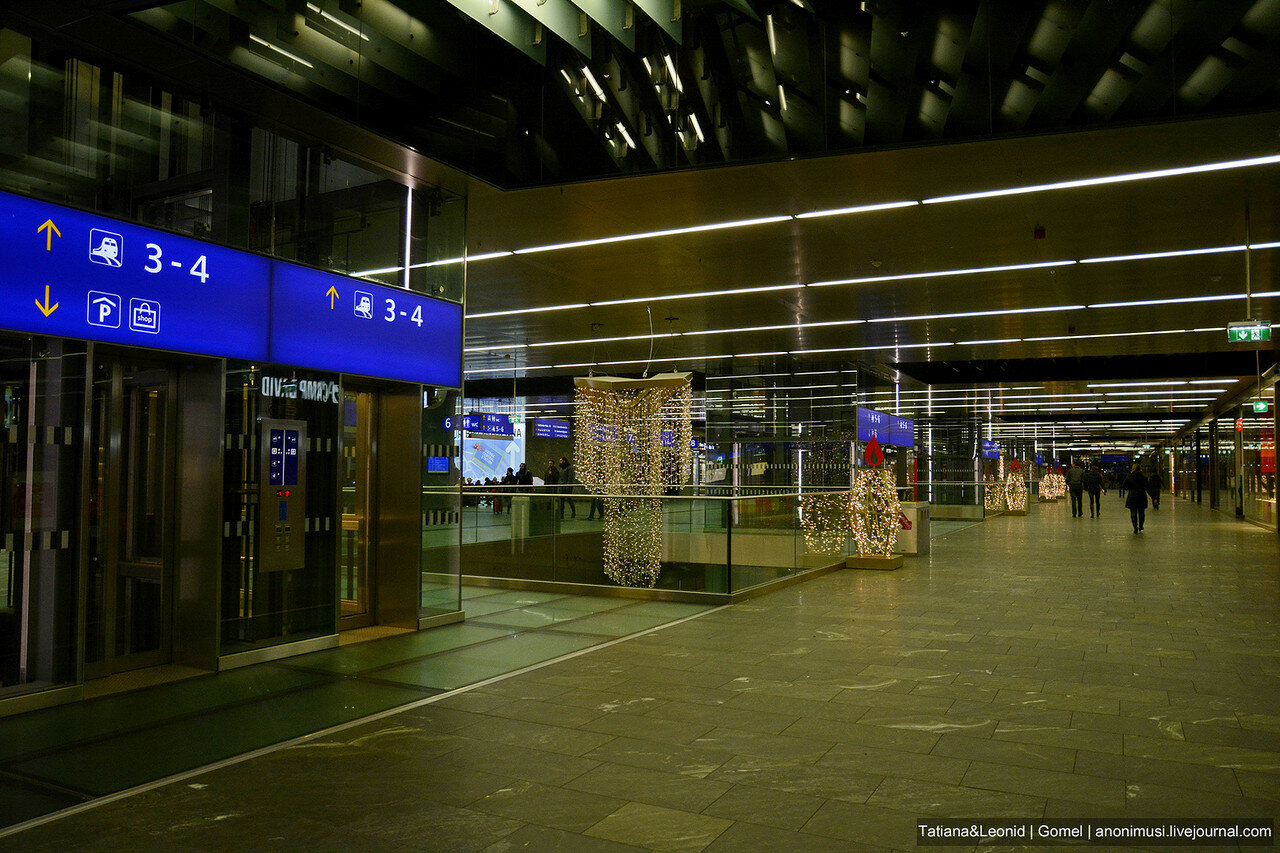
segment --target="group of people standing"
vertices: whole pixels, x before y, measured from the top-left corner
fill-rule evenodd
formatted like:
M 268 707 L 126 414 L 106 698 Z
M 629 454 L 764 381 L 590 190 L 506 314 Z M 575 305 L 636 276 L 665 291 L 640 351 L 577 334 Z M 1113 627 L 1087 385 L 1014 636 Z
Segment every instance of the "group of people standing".
M 564 495 L 556 501 L 558 515 L 563 519 L 567 507 L 571 517 L 576 518 L 576 504 L 573 498 L 566 496 L 572 493 L 575 483 L 573 468 L 567 457 L 561 456 L 558 462 L 549 459 L 542 477 L 542 484 L 547 491 Z M 481 487 L 498 491 L 532 491 L 535 484 L 533 473 L 528 469 L 527 463 L 521 462 L 517 471 L 509 467 L 502 479 L 486 478 L 482 483 L 473 481 L 468 478 L 465 482 L 466 487 Z M 510 512 L 510 502 L 493 495 L 492 501 L 493 513 Z M 593 498 L 589 519 L 594 519 L 598 508 L 603 519 L 603 502 Z
M 1138 463 L 1134 463 L 1132 469 L 1119 484 L 1119 492 L 1131 514 L 1134 532 L 1138 533 L 1144 529 L 1145 513 L 1149 500 L 1153 509 L 1159 509 L 1161 481 L 1158 473 L 1145 474 Z M 1094 464 L 1086 471 L 1077 459 L 1072 465 L 1066 476 L 1066 481 L 1071 503 L 1073 517 L 1083 517 L 1083 495 L 1087 492 L 1089 496 L 1090 517 L 1099 517 L 1101 512 L 1101 494 L 1106 491 L 1107 481 L 1099 465 Z

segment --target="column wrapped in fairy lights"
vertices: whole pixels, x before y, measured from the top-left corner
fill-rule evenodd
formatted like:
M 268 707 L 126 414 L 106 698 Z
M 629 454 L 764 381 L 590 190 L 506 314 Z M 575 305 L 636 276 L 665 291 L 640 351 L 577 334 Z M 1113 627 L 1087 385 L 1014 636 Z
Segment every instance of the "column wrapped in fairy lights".
M 884 456 L 874 435 L 864 449 L 864 459 L 870 468 L 857 471 L 849 509 L 849 524 L 860 556 L 892 556 L 898 533 L 901 509 L 891 472 L 883 467 Z
M 1007 509 L 1013 512 L 1024 512 L 1027 508 L 1027 498 L 1028 492 L 1025 478 L 1021 471 L 1021 464 L 1018 459 L 1012 459 L 1010 469 L 1005 478 L 1004 487 L 1004 496 Z
M 577 477 L 589 492 L 604 496 L 603 558 L 605 575 L 622 586 L 654 587 L 661 569 L 662 513 L 660 497 L 667 488 L 687 482 L 691 464 L 691 386 L 689 373 L 666 373 L 643 379 L 615 377 L 580 377 L 575 379 L 577 424 L 574 461 Z
M 800 458 L 799 466 L 804 488 L 816 490 L 818 494 L 802 493 L 798 500 L 801 528 L 804 535 L 806 552 L 810 554 L 836 554 L 845 549 L 849 535 L 848 515 L 851 492 L 849 486 L 851 461 L 849 449 L 849 440 L 815 441 Z M 840 439 L 839 433 L 833 438 Z

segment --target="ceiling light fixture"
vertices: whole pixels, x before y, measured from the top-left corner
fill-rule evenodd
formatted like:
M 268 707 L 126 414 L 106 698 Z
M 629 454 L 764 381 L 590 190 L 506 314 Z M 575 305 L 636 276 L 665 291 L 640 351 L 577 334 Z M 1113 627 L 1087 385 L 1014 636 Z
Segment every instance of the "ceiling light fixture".
M 1228 161 L 1081 179 L 1020 187 L 1015 187 L 936 197 L 924 199 L 923 204 L 932 204 L 1000 197 L 1056 190 L 1113 184 L 1226 170 L 1280 164 L 1280 155 L 1268 155 L 1259 157 Z
M 917 206 L 921 202 L 913 200 L 870 204 L 802 213 L 794 215 L 796 219 L 805 219 L 861 213 Z
M 791 215 L 783 215 L 725 222 L 671 229 L 622 235 L 517 249 L 512 252 L 518 255 L 623 242 L 650 238 L 754 226 L 775 223 L 790 220 Z

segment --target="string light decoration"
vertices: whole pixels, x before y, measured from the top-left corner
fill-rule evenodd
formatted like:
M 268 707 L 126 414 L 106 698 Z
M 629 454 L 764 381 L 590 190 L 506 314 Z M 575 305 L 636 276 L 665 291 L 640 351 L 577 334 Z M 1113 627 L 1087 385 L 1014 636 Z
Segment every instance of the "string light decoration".
M 1039 491 L 1042 500 L 1056 500 L 1066 496 L 1066 486 L 1065 477 L 1051 466 L 1042 479 Z
M 1021 470 L 1020 460 L 1014 459 L 1011 463 L 1009 471 L 1005 478 L 1004 485 L 1004 498 L 1008 510 L 1014 512 L 1025 512 L 1027 508 L 1028 492 L 1026 482 Z
M 1005 510 L 1005 495 L 1003 482 L 997 479 L 995 475 L 987 474 L 984 478 L 984 509 L 988 512 L 999 512 Z
M 864 458 L 870 468 L 858 471 L 854 482 L 848 516 L 856 547 L 860 556 L 892 556 L 898 533 L 901 510 L 891 472 L 882 467 L 885 458 L 874 435 L 865 448 Z
M 847 520 L 850 510 L 851 491 L 841 494 L 804 495 L 799 499 L 800 517 L 807 552 L 813 554 L 831 554 L 843 551 L 849 531 Z
M 687 483 L 692 462 L 691 387 L 689 373 L 668 373 L 642 379 L 615 377 L 576 377 L 575 471 L 587 491 L 604 497 L 603 558 L 605 575 L 619 585 L 653 588 L 661 571 L 662 513 L 660 497 L 666 489 Z
M 799 500 L 800 520 L 807 552 L 811 554 L 832 554 L 844 551 L 849 534 L 848 516 L 851 493 L 849 486 L 852 462 L 849 446 L 854 437 L 838 430 L 831 436 L 837 440 L 812 442 L 805 445 L 799 456 L 799 466 L 803 487 L 821 491 L 828 494 L 802 494 Z

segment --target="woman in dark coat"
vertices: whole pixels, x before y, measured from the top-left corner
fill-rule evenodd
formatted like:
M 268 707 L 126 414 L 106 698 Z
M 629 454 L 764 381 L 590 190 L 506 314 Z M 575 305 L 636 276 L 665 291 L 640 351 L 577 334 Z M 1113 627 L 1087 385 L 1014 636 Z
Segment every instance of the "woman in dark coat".
M 1158 472 L 1154 471 L 1147 479 L 1147 492 L 1150 498 L 1152 508 L 1158 511 L 1160 502 L 1161 481 Z
M 1125 505 L 1130 511 L 1134 532 L 1138 533 L 1143 529 L 1148 498 L 1146 490 L 1147 479 L 1136 462 L 1120 488 L 1128 494 Z

